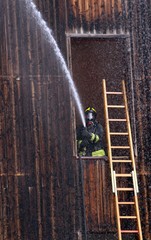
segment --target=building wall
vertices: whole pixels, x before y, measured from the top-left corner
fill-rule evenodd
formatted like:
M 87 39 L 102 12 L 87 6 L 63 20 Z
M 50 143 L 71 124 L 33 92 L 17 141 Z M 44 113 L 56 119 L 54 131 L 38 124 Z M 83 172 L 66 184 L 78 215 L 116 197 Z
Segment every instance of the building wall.
M 78 175 L 76 175 L 76 163 L 73 159 L 72 143 L 71 114 L 71 107 L 69 89 L 68 84 L 60 65 L 56 59 L 53 49 L 44 36 L 43 28 L 41 30 L 33 17 L 32 12 L 28 12 L 24 1 L 17 0 L 9 1 L 1 1 L 0 2 L 1 13 L 0 18 L 0 117 L 0 200 L 1 204 L 0 209 L 0 239 L 46 239 L 77 239 L 79 230 L 81 235 L 83 234 L 81 206 L 78 199 L 81 196 L 78 187 Z M 39 7 L 47 9 L 46 18 L 51 19 L 50 23 L 56 32 L 56 17 L 49 5 L 44 5 L 39 2 Z
M 79 0 L 75 1 L 73 0 L 69 0 L 67 6 L 67 27 L 68 31 L 72 32 L 81 33 L 88 33 L 88 32 L 93 34 L 100 33 L 106 34 L 109 33 L 115 34 L 124 33 L 130 30 L 128 28 L 129 14 L 130 5 L 129 1 L 125 0 L 124 1 L 118 0 L 111 1 L 99 0 L 96 1 L 92 0 Z
M 79 183 L 78 166 L 73 155 L 73 146 L 75 142 L 73 114 L 68 85 L 64 78 L 61 68 L 56 60 L 52 49 L 50 49 L 36 23 L 32 21 L 32 16 L 27 14 L 24 7 L 24 1 L 17 0 L 9 1 L 0 0 L 1 13 L 0 18 L 0 65 L 0 140 L 0 179 L 1 193 L 0 197 L 1 209 L 0 229 L 1 233 L 0 238 L 13 239 L 60 239 L 74 239 L 85 238 L 83 223 L 83 214 L 81 204 Z M 151 239 L 150 212 L 151 207 L 150 194 L 151 179 L 150 174 L 151 142 L 150 119 L 151 113 L 150 92 L 151 88 L 150 81 L 150 33 L 151 5 L 150 1 L 138 0 L 133 1 L 121 0 L 108 1 L 102 0 L 78 0 L 74 1 L 56 0 L 35 0 L 36 4 L 50 27 L 66 60 L 68 59 L 70 48 L 66 41 L 66 32 L 69 39 L 71 34 L 94 34 L 94 36 L 104 34 L 107 38 L 111 35 L 129 34 L 130 43 L 131 65 L 133 82 L 127 87 L 135 89 L 130 100 L 135 113 L 135 119 L 131 122 L 135 122 L 136 137 L 138 149 L 137 163 L 140 192 L 140 201 L 143 231 L 144 239 Z M 110 224 L 114 229 L 115 219 L 111 212 Z M 111 208 L 109 208 L 106 214 L 110 214 Z M 90 175 L 86 172 L 86 178 Z M 92 222 L 88 222 L 89 227 Z
M 67 5 L 67 26 L 66 30 L 69 34 L 69 36 L 76 37 L 84 36 L 91 37 L 98 37 L 104 34 L 104 37 L 110 37 L 114 35 L 116 37 L 121 34 L 125 34 L 129 35 L 130 43 L 129 47 L 131 62 L 131 77 L 132 81 L 128 83 L 128 93 L 131 90 L 132 95 L 128 95 L 130 109 L 134 109 L 134 116 L 130 111 L 134 141 L 135 148 L 136 160 L 140 192 L 140 201 L 143 231 L 145 239 L 150 239 L 151 230 L 150 227 L 150 198 L 149 194 L 150 190 L 150 168 L 151 150 L 150 145 L 151 141 L 150 120 L 151 113 L 150 80 L 151 59 L 150 50 L 151 45 L 150 45 L 151 21 L 151 5 L 150 1 L 143 1 L 139 0 L 133 1 L 92 1 L 74 1 L 70 0 Z

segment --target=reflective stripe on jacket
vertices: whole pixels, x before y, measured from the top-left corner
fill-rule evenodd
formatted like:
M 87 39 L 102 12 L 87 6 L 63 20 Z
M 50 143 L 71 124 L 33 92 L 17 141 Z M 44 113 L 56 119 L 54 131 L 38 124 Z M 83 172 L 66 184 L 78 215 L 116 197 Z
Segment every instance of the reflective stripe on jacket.
M 102 149 L 92 152 L 92 156 L 94 157 L 99 156 L 105 156 L 105 151 Z

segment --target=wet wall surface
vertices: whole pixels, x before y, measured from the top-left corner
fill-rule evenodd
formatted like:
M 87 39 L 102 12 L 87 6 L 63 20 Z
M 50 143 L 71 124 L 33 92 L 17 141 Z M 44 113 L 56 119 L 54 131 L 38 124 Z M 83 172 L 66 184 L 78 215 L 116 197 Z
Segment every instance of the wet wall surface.
M 81 199 L 77 165 L 73 156 L 73 148 L 75 140 L 72 108 L 68 86 L 64 79 L 61 69 L 56 60 L 52 48 L 48 46 L 41 31 L 30 15 L 25 11 L 24 1 L 14 0 L 0 0 L 1 11 L 0 19 L 0 109 L 0 182 L 1 194 L 0 198 L 1 206 L 0 211 L 2 216 L 0 220 L 1 238 L 10 239 L 45 239 L 78 239 L 79 228 L 82 233 L 83 240 L 85 238 L 81 205 Z M 83 1 L 37 0 L 36 3 L 48 23 L 52 27 L 54 35 L 65 57 L 67 55 L 65 30 L 68 33 L 121 34 L 119 33 L 130 34 L 130 42 L 132 62 L 132 72 L 135 100 L 136 131 L 138 146 L 138 155 L 137 160 L 140 195 L 141 212 L 144 238 L 150 239 L 150 215 L 151 203 L 150 188 L 151 184 L 150 171 L 150 158 L 151 154 L 150 145 L 150 118 L 151 112 L 150 105 L 150 43 L 149 39 L 150 31 L 150 1 L 136 1 L 132 2 L 122 1 L 114 1 L 113 6 L 104 0 L 92 1 Z M 110 226 L 114 227 L 114 215 Z M 97 46 L 93 51 L 99 51 Z M 116 78 L 118 71 L 114 72 Z M 109 208 L 108 213 L 113 209 Z

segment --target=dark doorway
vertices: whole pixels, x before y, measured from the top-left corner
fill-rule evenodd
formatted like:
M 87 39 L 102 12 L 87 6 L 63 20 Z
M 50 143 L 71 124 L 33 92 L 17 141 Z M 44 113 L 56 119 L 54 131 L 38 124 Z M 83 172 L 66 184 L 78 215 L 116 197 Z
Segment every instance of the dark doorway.
M 84 108 L 92 106 L 98 111 L 98 118 L 105 130 L 103 87 L 102 80 L 106 78 L 107 88 L 109 87 L 111 91 L 117 90 L 122 80 L 129 81 L 129 66 L 127 50 L 127 42 L 126 38 L 85 38 L 71 37 L 70 41 L 71 47 L 71 61 L 73 78 L 82 102 Z M 98 161 L 92 162 L 87 161 L 83 163 L 84 169 L 84 177 L 85 175 L 84 190 L 87 228 L 88 232 L 102 233 L 108 229 L 111 231 L 115 231 L 115 213 L 112 207 L 113 203 L 110 178 L 109 173 L 109 167 L 107 162 L 103 163 Z M 82 124 L 78 114 L 76 114 L 76 124 Z M 107 153 L 105 137 L 105 132 L 104 134 L 104 142 L 105 152 Z M 113 237 L 109 236 L 114 239 Z
M 95 107 L 98 113 L 98 118 L 103 124 L 104 118 L 104 113 L 102 83 L 102 79 L 106 79 L 108 85 L 117 86 L 123 79 L 127 81 L 128 75 L 128 68 L 127 57 L 126 50 L 127 52 L 126 42 L 124 38 L 117 38 L 119 39 L 114 38 L 110 39 L 94 38 L 71 38 L 71 48 L 72 68 L 73 78 L 77 87 L 84 109 L 85 108 L 90 105 Z M 79 119 L 77 119 L 77 123 L 79 123 Z

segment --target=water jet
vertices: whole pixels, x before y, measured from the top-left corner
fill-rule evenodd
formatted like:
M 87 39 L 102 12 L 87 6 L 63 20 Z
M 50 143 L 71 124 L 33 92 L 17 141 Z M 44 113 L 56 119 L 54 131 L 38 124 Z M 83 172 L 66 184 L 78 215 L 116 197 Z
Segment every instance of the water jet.
M 47 24 L 43 18 L 41 14 L 38 10 L 36 6 L 32 0 L 25 0 L 27 12 L 35 19 L 38 25 L 43 32 L 45 38 L 49 44 L 53 47 L 54 52 L 61 66 L 63 73 L 64 71 L 65 76 L 69 83 L 70 88 L 74 98 L 76 104 L 82 121 L 83 126 L 85 126 L 85 119 L 83 109 L 78 92 L 72 78 L 70 73 L 68 69 L 65 61 L 57 44 L 52 34 L 52 30 L 47 26 Z

